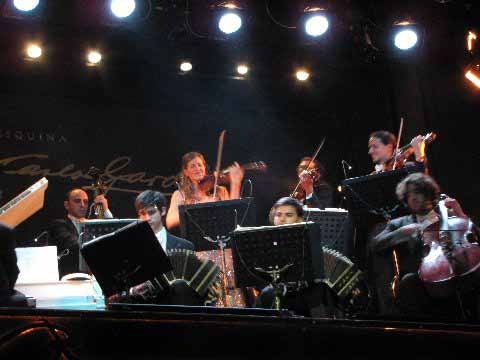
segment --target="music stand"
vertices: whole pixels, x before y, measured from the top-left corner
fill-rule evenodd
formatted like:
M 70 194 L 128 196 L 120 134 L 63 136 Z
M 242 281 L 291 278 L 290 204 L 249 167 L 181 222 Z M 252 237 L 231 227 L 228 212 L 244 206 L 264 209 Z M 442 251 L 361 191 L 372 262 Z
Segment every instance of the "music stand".
M 255 226 L 255 209 L 254 198 L 249 197 L 241 199 L 211 202 L 205 203 L 179 206 L 179 211 L 181 236 L 193 242 L 195 246 L 196 251 L 215 250 L 220 249 L 220 244 L 214 243 L 218 241 L 223 241 L 226 248 L 231 246 L 227 243 L 231 233 L 238 225 L 243 226 Z
M 305 208 L 303 217 L 305 221 L 311 221 L 319 224 L 321 228 L 322 244 L 324 246 L 337 251 L 348 257 L 352 256 L 353 248 L 353 223 L 348 211 L 341 209 L 327 209 L 323 210 L 315 208 Z
M 284 282 L 299 282 L 303 281 L 310 282 L 324 277 L 322 242 L 321 238 L 321 230 L 318 224 L 308 222 L 302 223 L 274 226 L 268 226 L 248 228 L 238 228 L 232 234 L 232 249 L 236 283 L 238 287 L 263 286 L 268 278 L 263 271 L 279 270 L 290 264 L 290 266 L 281 276 Z
M 371 175 L 348 179 L 342 181 L 342 190 L 346 197 L 348 210 L 355 216 L 360 216 L 366 214 L 383 217 L 385 220 L 393 217 L 397 217 L 407 214 L 408 210 L 403 203 L 398 200 L 396 194 L 396 187 L 399 182 L 409 174 L 424 171 L 423 163 L 411 166 L 405 166 L 399 169 L 394 170 Z
M 82 245 L 81 252 L 91 271 L 95 276 L 106 297 L 126 290 L 171 270 L 171 264 L 154 233 L 147 222 L 138 222 L 126 226 L 112 233 L 98 237 Z
M 112 233 L 130 224 L 136 222 L 141 221 L 137 219 L 92 219 L 90 220 L 86 220 L 82 222 L 76 223 L 77 231 L 79 235 L 78 241 L 80 246 L 85 243 L 93 239 L 106 234 Z M 80 254 L 79 263 L 79 271 L 82 272 L 88 273 L 90 272 L 86 263 L 82 256 Z

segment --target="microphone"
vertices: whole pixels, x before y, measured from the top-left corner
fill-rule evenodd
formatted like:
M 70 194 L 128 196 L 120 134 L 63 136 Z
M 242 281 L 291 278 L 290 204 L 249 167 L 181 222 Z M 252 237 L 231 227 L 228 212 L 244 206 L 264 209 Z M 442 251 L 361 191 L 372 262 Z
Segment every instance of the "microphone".
M 33 243 L 37 243 L 39 239 L 46 235 L 49 235 L 49 231 L 47 230 L 46 230 L 42 232 L 35 237 L 33 241 L 35 242 Z
M 346 165 L 348 169 L 348 170 L 352 170 L 353 168 L 349 163 L 344 160 L 341 160 L 342 164 Z

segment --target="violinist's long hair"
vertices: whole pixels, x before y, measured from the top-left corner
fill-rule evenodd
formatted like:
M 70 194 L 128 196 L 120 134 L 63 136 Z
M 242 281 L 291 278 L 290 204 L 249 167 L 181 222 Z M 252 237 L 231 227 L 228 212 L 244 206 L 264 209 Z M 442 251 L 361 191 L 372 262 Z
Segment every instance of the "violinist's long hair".
M 178 176 L 180 186 L 180 190 L 183 194 L 186 204 L 192 201 L 194 197 L 195 189 L 193 184 L 189 177 L 184 174 L 184 170 L 186 169 L 189 162 L 198 157 L 203 163 L 206 169 L 207 175 L 209 170 L 204 157 L 201 153 L 197 152 L 190 152 L 183 155 L 182 160 L 182 167 L 180 172 Z

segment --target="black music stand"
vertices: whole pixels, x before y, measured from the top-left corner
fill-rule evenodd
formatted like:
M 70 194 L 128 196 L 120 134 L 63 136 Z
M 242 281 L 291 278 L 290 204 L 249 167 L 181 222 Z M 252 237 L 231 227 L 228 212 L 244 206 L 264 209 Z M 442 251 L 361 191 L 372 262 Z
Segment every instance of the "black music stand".
M 304 221 L 311 221 L 320 225 L 322 234 L 322 245 L 331 249 L 339 252 L 348 257 L 351 257 L 353 252 L 353 221 L 348 211 L 342 209 L 334 210 L 322 210 L 314 208 L 304 208 Z
M 342 191 L 346 197 L 348 210 L 355 216 L 361 216 L 366 214 L 375 216 L 379 216 L 386 220 L 404 215 L 409 212 L 404 204 L 396 198 L 396 187 L 399 182 L 409 174 L 424 171 L 423 163 L 418 165 L 406 166 L 398 169 L 377 174 L 348 179 L 342 181 Z
M 144 221 L 128 225 L 112 233 L 98 237 L 82 245 L 81 252 L 91 271 L 95 276 L 106 297 L 127 290 L 131 287 L 152 279 L 171 270 L 172 266 L 168 258 L 148 223 Z
M 88 220 L 78 223 L 77 230 L 79 235 L 79 239 L 78 239 L 80 246 L 85 243 L 93 239 L 106 234 L 112 233 L 130 224 L 136 222 L 140 221 L 137 219 L 91 219 L 93 220 Z M 90 271 L 82 256 L 80 256 L 79 261 L 79 271 L 82 272 L 89 273 Z
M 262 286 L 271 281 L 272 276 L 267 276 L 264 271 L 273 271 L 288 267 L 280 276 L 283 282 L 308 282 L 324 278 L 323 254 L 321 236 L 321 230 L 318 224 L 308 222 L 287 225 L 258 227 L 254 228 L 239 228 L 232 233 L 232 252 L 236 283 L 238 287 Z
M 217 250 L 222 247 L 229 248 L 228 241 L 231 233 L 238 225 L 243 226 L 255 226 L 255 209 L 254 198 L 249 197 L 241 199 L 221 201 L 179 206 L 179 211 L 181 236 L 193 242 L 195 246 L 196 251 Z

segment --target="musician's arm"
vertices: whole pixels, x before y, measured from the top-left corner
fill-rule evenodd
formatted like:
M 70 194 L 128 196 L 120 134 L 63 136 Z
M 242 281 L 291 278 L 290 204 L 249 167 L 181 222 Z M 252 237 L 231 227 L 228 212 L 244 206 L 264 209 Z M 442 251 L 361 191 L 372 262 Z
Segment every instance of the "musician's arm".
M 182 195 L 177 189 L 172 195 L 170 206 L 167 213 L 166 220 L 166 225 L 167 229 L 171 229 L 176 227 L 179 226 L 179 208 L 178 210 L 179 205 L 183 205 L 184 203 Z
M 244 171 L 236 161 L 229 169 L 230 179 L 230 191 L 229 198 L 232 199 L 238 199 L 240 198 L 240 194 L 241 186 L 244 174 Z
M 405 242 L 416 241 L 418 233 L 420 229 L 420 225 L 416 223 L 407 224 L 407 225 L 400 226 L 400 224 L 394 220 L 389 222 L 384 230 L 374 238 L 374 250 L 380 252 L 392 247 L 400 244 Z

